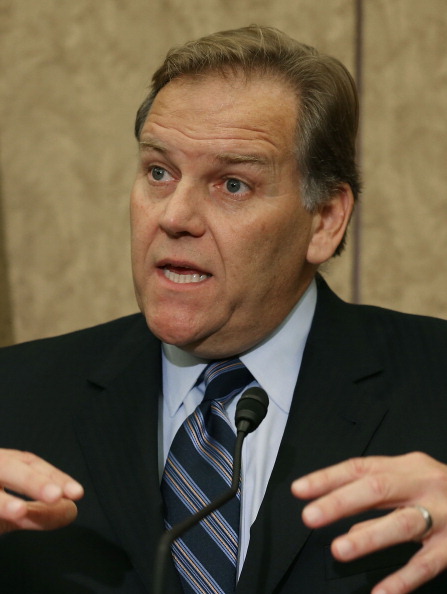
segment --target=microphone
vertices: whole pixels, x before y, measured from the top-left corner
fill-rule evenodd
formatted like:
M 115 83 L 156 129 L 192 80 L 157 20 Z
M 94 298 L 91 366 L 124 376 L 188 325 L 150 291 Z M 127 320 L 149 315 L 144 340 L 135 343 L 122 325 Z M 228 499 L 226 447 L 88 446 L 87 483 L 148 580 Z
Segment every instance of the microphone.
M 244 432 L 245 436 L 249 433 L 255 430 L 266 416 L 269 402 L 267 393 L 261 387 L 251 387 L 244 392 L 236 405 L 235 420 L 237 432 Z
M 171 544 L 186 531 L 198 523 L 208 515 L 223 505 L 237 494 L 240 480 L 242 447 L 245 437 L 256 429 L 266 416 L 269 402 L 267 393 L 261 387 L 250 387 L 242 394 L 236 406 L 235 419 L 237 434 L 233 462 L 233 470 L 231 487 L 219 497 L 212 501 L 200 510 L 165 532 L 160 539 L 156 557 L 153 594 L 165 594 L 163 590 L 166 562 Z

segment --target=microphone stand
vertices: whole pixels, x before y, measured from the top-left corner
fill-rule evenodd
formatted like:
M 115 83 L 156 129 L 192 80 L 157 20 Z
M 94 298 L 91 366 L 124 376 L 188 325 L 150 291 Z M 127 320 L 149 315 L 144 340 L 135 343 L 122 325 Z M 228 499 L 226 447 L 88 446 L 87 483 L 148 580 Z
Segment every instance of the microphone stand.
M 153 594 L 164 594 L 163 589 L 166 570 L 166 565 L 172 543 L 176 539 L 189 529 L 201 521 L 205 517 L 223 505 L 233 497 L 236 496 L 239 485 L 241 472 L 241 460 L 242 446 L 246 436 L 257 428 L 266 415 L 268 406 L 268 395 L 262 388 L 255 386 L 246 390 L 242 395 L 236 407 L 235 421 L 237 430 L 233 461 L 232 483 L 230 488 L 220 496 L 195 513 L 189 516 L 182 522 L 164 532 L 159 542 L 155 563 L 155 572 L 153 586 Z
M 198 523 L 208 515 L 223 505 L 237 494 L 239 486 L 241 470 L 241 455 L 243 442 L 248 432 L 240 429 L 237 434 L 234 453 L 233 464 L 232 482 L 230 488 L 220 496 L 192 515 L 187 517 L 184 521 L 174 526 L 169 530 L 164 532 L 159 542 L 156 558 L 154 585 L 153 594 L 163 594 L 163 588 L 165 577 L 167 560 L 169 556 L 169 551 L 172 544 L 176 539 L 189 529 Z

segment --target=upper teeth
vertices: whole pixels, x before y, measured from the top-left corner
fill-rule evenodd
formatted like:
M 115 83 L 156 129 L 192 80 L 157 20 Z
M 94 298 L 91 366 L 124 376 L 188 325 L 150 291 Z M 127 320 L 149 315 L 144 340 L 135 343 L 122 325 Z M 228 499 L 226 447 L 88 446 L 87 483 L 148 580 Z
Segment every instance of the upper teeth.
M 177 283 L 197 283 L 202 281 L 209 277 L 207 274 L 201 274 L 197 273 L 191 274 L 179 274 L 165 268 L 164 271 L 165 276 L 170 280 Z

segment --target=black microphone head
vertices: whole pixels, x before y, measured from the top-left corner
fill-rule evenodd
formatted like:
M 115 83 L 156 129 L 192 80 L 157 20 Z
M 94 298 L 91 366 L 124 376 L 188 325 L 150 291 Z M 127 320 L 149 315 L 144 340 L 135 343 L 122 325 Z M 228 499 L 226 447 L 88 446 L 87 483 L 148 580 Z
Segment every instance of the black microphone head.
M 268 396 L 265 390 L 259 387 L 253 386 L 255 387 L 248 388 L 241 396 L 236 406 L 235 420 L 237 431 L 242 431 L 246 433 L 249 433 L 255 430 L 266 416 L 269 402 Z

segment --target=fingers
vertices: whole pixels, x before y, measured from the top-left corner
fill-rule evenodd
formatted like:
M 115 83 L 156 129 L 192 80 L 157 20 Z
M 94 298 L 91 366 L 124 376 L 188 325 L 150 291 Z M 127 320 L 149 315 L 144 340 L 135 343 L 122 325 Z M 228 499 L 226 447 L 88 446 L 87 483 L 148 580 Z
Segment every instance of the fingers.
M 54 529 L 64 526 L 74 520 L 77 514 L 77 509 L 73 501 L 80 499 L 83 495 L 83 487 L 68 475 L 31 453 L 12 450 L 0 449 L 0 534 L 6 532 L 19 529 Z M 13 493 L 23 496 L 34 501 L 27 501 Z M 5 489 L 14 492 L 9 493 Z
M 404 542 L 417 541 L 425 528 L 425 520 L 416 508 L 408 507 L 396 510 L 382 517 L 357 524 L 346 534 L 334 540 L 331 546 L 331 550 L 335 558 L 341 561 L 349 561 L 366 555 Z
M 292 483 L 292 491 L 295 496 L 305 499 L 319 497 L 329 491 L 338 488 L 359 478 L 365 475 L 369 468 L 373 466 L 373 458 L 355 458 L 314 472 L 297 480 Z
M 26 512 L 19 517 L 13 518 L 0 518 L 0 534 L 17 530 L 52 530 L 64 527 L 74 521 L 77 515 L 77 507 L 72 500 L 63 499 L 53 504 L 47 504 L 40 502 L 23 502 Z
M 397 499 L 393 491 L 393 485 L 388 483 L 385 473 L 367 474 L 364 461 L 353 460 L 344 465 L 339 465 L 299 480 L 293 483 L 292 491 L 295 496 L 303 498 L 309 498 L 318 497 L 317 501 L 310 504 L 303 510 L 303 520 L 310 527 L 320 527 L 347 516 L 357 514 L 369 509 L 379 507 L 386 501 L 389 506 Z
M 303 499 L 318 498 L 303 510 L 303 521 L 310 527 L 320 527 L 345 517 L 371 509 L 389 509 L 411 505 L 430 503 L 427 508 L 432 509 L 432 492 L 439 492 L 442 502 L 447 495 L 447 470 L 445 466 L 422 454 L 415 453 L 397 457 L 374 457 L 353 459 L 313 473 L 292 483 L 292 494 Z
M 388 577 L 373 589 L 372 594 L 407 594 L 431 579 L 447 568 L 447 466 L 420 452 L 393 457 L 373 457 L 350 460 L 310 474 L 292 483 L 292 494 L 303 499 L 315 499 L 304 508 L 302 516 L 305 524 L 312 528 L 318 528 L 348 516 L 375 509 L 395 509 L 385 516 L 356 524 L 348 533 L 338 537 L 332 542 L 331 549 L 335 558 L 340 561 L 351 561 L 379 550 L 410 541 L 422 541 L 423 545 L 419 552 L 401 569 Z
M 31 498 L 49 503 L 55 502 L 62 497 L 75 500 L 81 498 L 83 494 L 83 487 L 69 476 L 35 455 L 30 453 L 13 450 L 0 449 L 0 483 L 3 487 Z
M 293 482 L 292 487 L 292 492 L 298 497 L 306 499 L 318 497 L 343 486 L 351 484 L 356 481 L 373 476 L 379 476 L 391 471 L 394 472 L 398 464 L 406 464 L 405 458 L 410 455 L 391 458 L 392 457 L 378 457 L 354 458 L 321 470 L 312 473 Z M 372 482 L 371 485 L 381 491 L 380 485 L 375 486 Z M 417 456 L 420 454 L 411 454 Z

